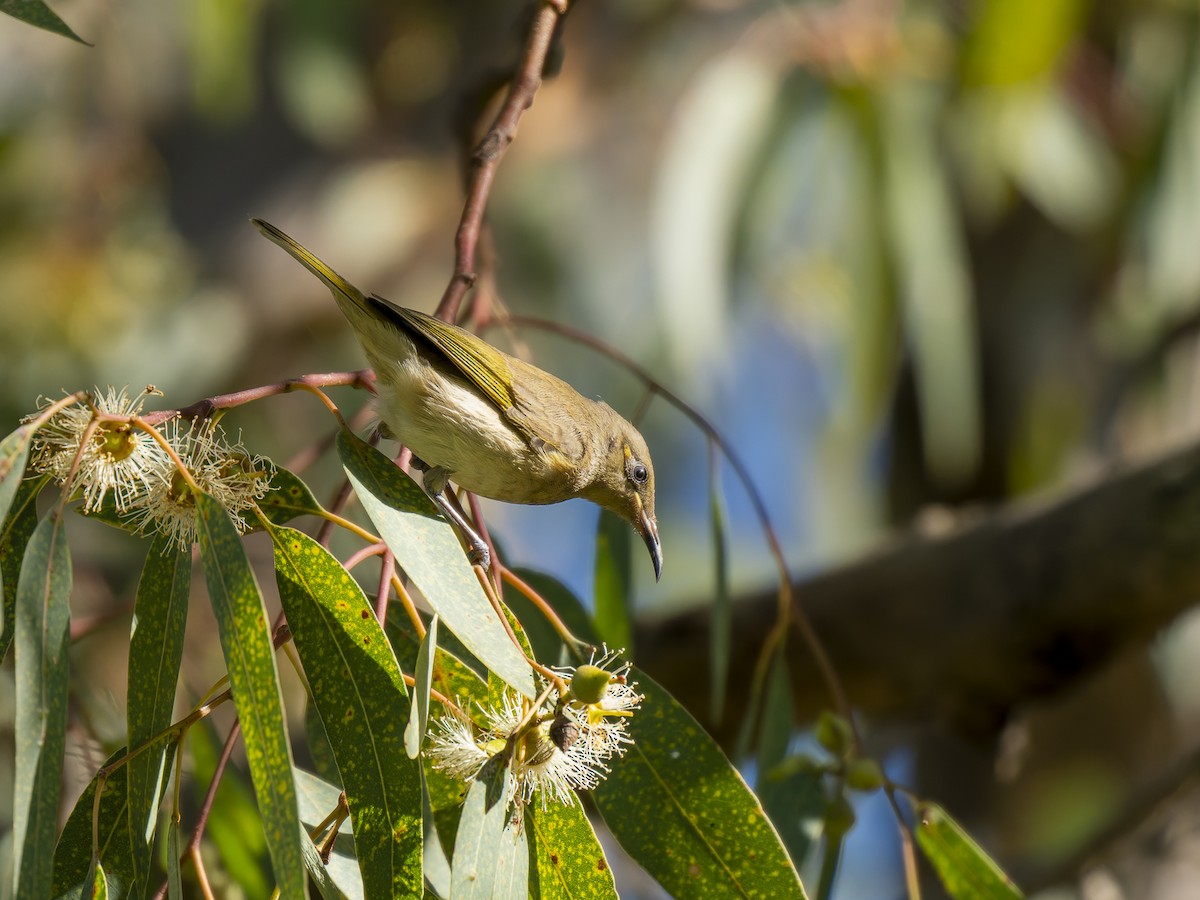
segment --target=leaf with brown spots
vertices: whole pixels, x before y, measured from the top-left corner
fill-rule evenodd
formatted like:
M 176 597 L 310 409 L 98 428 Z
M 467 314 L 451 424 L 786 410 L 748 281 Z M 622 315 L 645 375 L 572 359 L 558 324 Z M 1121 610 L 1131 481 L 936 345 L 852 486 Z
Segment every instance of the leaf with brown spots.
M 806 896 L 798 875 L 762 807 L 734 767 L 696 721 L 668 692 L 635 668 L 630 676 L 646 699 L 629 724 L 635 742 L 624 757 L 612 761 L 612 772 L 593 794 L 602 816 L 626 851 L 673 896 L 690 896 L 764 898 L 802 898 Z
M 534 845 L 533 857 L 536 862 L 530 877 L 530 897 L 536 900 L 566 900 L 570 898 L 617 898 L 614 881 L 601 847 L 578 799 L 573 797 L 570 806 L 549 802 L 544 810 L 536 804 L 530 804 L 525 811 L 526 828 Z
M 309 537 L 291 528 L 272 528 L 277 582 L 285 612 L 347 795 L 365 895 L 371 897 L 419 895 L 423 884 L 422 865 L 421 783 L 419 765 L 405 754 L 402 728 L 410 713 L 407 694 L 397 661 L 360 587 L 335 558 Z

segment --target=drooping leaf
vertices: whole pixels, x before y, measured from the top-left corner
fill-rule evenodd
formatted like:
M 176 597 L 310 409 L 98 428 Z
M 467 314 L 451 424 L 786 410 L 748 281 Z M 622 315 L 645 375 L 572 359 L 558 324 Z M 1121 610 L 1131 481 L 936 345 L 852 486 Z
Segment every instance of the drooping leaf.
M 410 708 L 404 682 L 390 646 L 362 590 L 342 565 L 313 539 L 291 528 L 272 529 L 276 574 L 281 600 L 339 771 L 352 817 L 356 851 L 367 896 L 409 895 L 423 885 L 421 866 L 421 785 L 419 765 L 405 753 L 401 724 L 408 718 Z
M 917 829 L 917 843 L 934 867 L 949 893 L 957 900 L 1020 900 L 1024 895 L 1006 874 L 945 810 L 935 803 L 922 802 L 915 810 L 919 823 Z
M 191 553 L 177 550 L 168 538 L 160 534 L 151 543 L 136 594 L 133 629 L 130 641 L 127 698 L 127 733 L 130 747 L 137 747 L 170 726 L 182 656 L 191 581 Z M 130 841 L 132 846 L 136 896 L 140 896 L 148 884 L 159 801 L 169 774 L 171 743 L 164 741 L 133 758 L 127 763 Z
M 24 553 L 37 524 L 36 500 L 41 490 L 49 480 L 48 475 L 23 481 L 12 501 L 7 518 L 0 529 L 0 593 L 3 597 L 3 619 L 0 625 L 0 663 L 5 657 L 14 637 L 14 621 L 17 590 Z
M 169 900 L 182 900 L 182 878 L 180 860 L 180 820 L 172 815 L 168 823 L 167 858 L 166 862 Z
M 772 660 L 763 702 L 763 711 L 756 757 L 760 786 L 763 774 L 772 770 L 785 759 L 793 729 L 794 718 L 791 689 L 785 654 L 781 647 Z
M 301 515 L 320 515 L 324 510 L 306 483 L 296 475 L 282 466 L 277 466 L 268 491 L 258 502 L 258 507 L 273 525 L 282 525 Z
M 732 618 L 730 595 L 726 514 L 719 476 L 719 461 L 710 445 L 709 478 L 709 502 L 714 572 L 714 591 L 710 614 L 710 648 L 711 698 L 710 715 L 714 723 L 720 723 L 723 714 L 728 674 L 731 640 Z
M 405 741 L 406 751 L 409 757 L 415 759 L 419 754 L 427 728 L 430 691 L 437 646 L 437 629 L 438 619 L 436 614 L 429 623 L 426 634 L 420 645 L 414 674 L 415 682 L 412 709 L 405 731 Z
M 342 896 L 350 900 L 364 900 L 363 881 L 355 853 L 351 824 L 349 818 L 341 823 L 328 863 L 322 862 L 308 836 L 308 830 L 304 831 L 306 868 L 324 897 Z M 311 830 L 321 823 L 337 808 L 341 788 L 305 770 L 296 769 L 294 773 L 301 821 L 306 829 Z M 324 871 L 318 880 L 313 865 L 320 865 Z M 310 856 L 309 848 L 313 848 L 314 857 Z M 322 842 L 326 836 L 317 835 Z
M 526 826 L 533 844 L 534 868 L 530 882 L 530 896 L 536 900 L 600 900 L 617 897 L 613 876 L 602 848 L 578 799 L 573 796 L 571 804 L 550 803 L 543 809 L 536 804 L 530 804 L 524 811 Z
M 81 38 L 41 0 L 0 0 L 0 11 L 27 23 L 86 45 L 89 45 Z
M 428 754 L 422 757 L 425 786 L 434 824 L 444 852 L 448 855 L 452 853 L 463 802 L 467 788 L 464 783 L 448 776 L 434 768 Z M 487 703 L 488 687 L 472 669 L 442 648 L 437 649 L 432 679 L 433 688 L 457 704 L 467 716 L 479 716 L 479 704 Z M 442 709 L 439 715 L 451 715 L 448 710 Z
M 238 711 L 246 753 L 280 896 L 286 900 L 304 900 L 304 877 L 291 753 L 284 718 L 273 645 L 260 591 L 238 533 L 226 510 L 212 497 L 203 493 L 196 494 L 199 546 L 210 599 L 217 622 L 233 696 Z
M 29 447 L 35 429 L 27 424 L 19 427 L 0 441 L 0 521 L 4 521 L 8 516 L 9 508 L 24 478 Z M 0 0 L 0 9 L 5 1 Z
M 635 741 L 623 758 L 612 761 L 612 771 L 593 793 L 602 815 L 620 844 L 672 895 L 687 897 L 703 890 L 709 896 L 805 897 L 798 875 L 759 802 L 719 748 L 682 706 L 643 673 L 635 669 L 630 676 L 646 699 L 628 726 Z
M 127 766 L 118 767 L 106 780 L 99 807 L 98 826 L 98 841 L 99 860 L 106 871 L 105 888 L 110 898 L 124 898 L 130 891 L 134 875 L 133 855 L 131 851 L 127 796 Z M 53 897 L 57 900 L 81 900 L 92 896 L 89 892 L 96 882 L 88 883 L 88 877 L 96 875 L 92 868 L 93 814 L 98 779 L 94 777 L 76 803 L 65 825 L 54 852 Z M 105 762 L 106 767 L 124 755 L 125 747 L 111 755 Z
M 480 585 L 449 524 L 444 521 L 424 492 L 383 454 L 345 430 L 338 435 L 338 452 L 362 505 L 395 556 L 398 565 L 408 574 L 443 622 L 480 661 L 520 692 L 533 699 L 536 695 L 530 669 L 518 647 L 514 645 Z
M 336 854 L 332 855 L 328 866 L 321 858 L 320 853 L 307 833 L 302 830 L 300 836 L 306 871 L 323 900 L 360 900 L 365 896 L 362 892 L 361 879 L 356 865 L 352 867 L 353 882 L 357 882 L 357 893 L 348 893 L 342 887 L 335 874 L 341 867 L 335 863 Z
M 594 579 L 594 615 L 596 630 L 602 640 L 612 647 L 632 652 L 631 595 L 632 576 L 631 535 L 628 525 L 619 517 L 607 510 L 601 510 L 598 521 Z
M 15 682 L 15 769 L 13 815 L 14 894 L 19 897 L 46 897 L 52 895 L 53 855 L 46 850 L 54 844 L 64 753 L 68 703 L 69 598 L 72 585 L 71 562 L 60 508 L 39 522 L 26 548 L 17 589 L 15 616 L 16 663 Z
M 471 784 L 463 806 L 451 861 L 451 894 L 457 900 L 491 899 L 495 894 L 496 882 L 507 820 L 508 769 L 497 756 L 491 760 Z
M 524 897 L 528 895 L 529 873 L 530 864 L 527 831 L 516 818 L 510 816 L 499 838 L 495 877 L 492 898 L 509 898 Z
M 936 93 L 922 86 L 901 84 L 885 96 L 883 124 L 888 151 L 884 156 L 884 209 L 920 407 L 921 443 L 927 468 L 941 484 L 956 485 L 976 471 L 982 444 L 978 381 L 977 332 L 963 225 L 959 222 L 944 162 L 933 138 L 938 110 Z
M 792 757 L 780 765 L 759 775 L 757 792 L 793 863 L 798 867 L 802 866 L 815 840 L 821 831 L 826 802 L 822 772 L 818 766 L 805 757 Z

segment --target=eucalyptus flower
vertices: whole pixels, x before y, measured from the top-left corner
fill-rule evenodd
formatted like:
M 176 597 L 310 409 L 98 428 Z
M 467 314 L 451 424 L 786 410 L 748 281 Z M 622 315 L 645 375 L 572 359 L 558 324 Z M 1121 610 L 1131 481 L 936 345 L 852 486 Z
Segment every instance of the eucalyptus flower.
M 575 790 L 593 790 L 610 772 L 609 759 L 622 756 L 634 741 L 626 726 L 643 699 L 625 680 L 629 665 L 614 665 L 618 656 L 606 653 L 586 666 L 558 670 L 570 684 L 582 669 L 585 680 L 597 685 L 592 702 L 584 702 L 571 694 L 561 698 L 552 690 L 538 710 L 530 710 L 527 698 L 507 690 L 495 706 L 478 706 L 478 724 L 460 710 L 435 719 L 429 751 L 435 769 L 464 782 L 473 782 L 489 759 L 506 753 L 511 776 L 508 801 L 519 808 L 538 798 L 544 808 L 548 799 L 569 804 Z
M 164 437 L 180 458 L 197 488 L 213 497 L 226 509 L 239 532 L 245 533 L 251 527 L 243 515 L 269 490 L 275 467 L 266 458 L 251 455 L 239 444 L 228 443 L 220 426 L 210 423 L 196 424 L 174 419 L 163 428 Z M 140 533 L 165 533 L 180 550 L 188 550 L 197 539 L 196 496 L 191 483 L 173 460 L 164 453 L 156 474 L 140 503 L 133 510 L 134 522 Z
M 95 416 L 91 406 L 80 402 L 59 410 L 34 434 L 31 466 L 34 471 L 47 474 L 68 491 L 80 490 L 85 512 L 100 510 L 108 494 L 112 493 L 118 513 L 129 512 L 155 480 L 167 455 L 150 435 L 128 422 L 101 418 L 92 429 L 84 446 L 84 439 Z M 126 419 L 139 415 L 147 397 L 160 393 L 150 385 L 138 395 L 130 397 L 126 388 L 117 389 L 110 386 L 104 393 L 98 387 L 90 399 L 97 413 Z M 52 402 L 44 398 L 38 405 L 43 408 Z

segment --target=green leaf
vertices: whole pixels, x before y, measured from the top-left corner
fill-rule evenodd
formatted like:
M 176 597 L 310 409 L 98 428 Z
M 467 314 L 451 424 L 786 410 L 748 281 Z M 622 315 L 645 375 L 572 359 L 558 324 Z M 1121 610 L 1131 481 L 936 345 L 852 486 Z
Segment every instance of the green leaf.
M 772 770 L 786 758 L 794 721 L 792 694 L 784 649 L 781 645 L 771 664 L 763 704 L 763 713 L 757 749 L 756 761 L 761 787 L 763 774 Z
M 306 830 L 302 832 L 306 867 L 324 897 L 338 896 L 353 900 L 364 898 L 362 877 L 354 850 L 354 840 L 349 819 L 341 823 L 329 862 L 323 864 Z M 342 788 L 298 767 L 294 771 L 301 821 L 305 827 L 311 829 L 322 823 L 337 807 Z M 314 869 L 314 864 L 321 866 L 322 871 L 319 875 Z
M 127 766 L 118 767 L 106 780 L 100 800 L 98 838 L 99 860 L 106 869 L 105 889 L 112 898 L 124 897 L 130 890 L 134 875 L 133 858 L 130 846 L 127 795 Z M 60 900 L 88 897 L 93 886 L 87 880 L 95 875 L 92 867 L 93 825 L 94 802 L 99 776 L 93 778 L 76 803 L 65 825 L 54 852 L 53 897 Z M 103 765 L 108 766 L 126 754 L 124 747 L 111 755 Z
M 546 601 L 575 637 L 592 644 L 600 644 L 590 617 L 580 601 L 566 586 L 551 576 L 534 570 L 519 568 L 514 572 Z M 567 659 L 563 656 L 564 642 L 540 609 L 520 591 L 506 582 L 504 586 L 504 602 L 521 623 L 537 659 L 549 663 L 566 663 Z
M 449 851 L 453 848 L 463 801 L 466 793 L 466 784 L 448 776 L 433 768 L 429 755 L 423 755 L 422 760 L 425 786 L 434 824 L 444 850 Z M 442 648 L 437 648 L 432 680 L 434 687 L 444 696 L 456 701 L 461 709 L 469 715 L 478 714 L 477 704 L 487 703 L 488 687 L 472 669 Z M 448 711 L 443 710 L 443 715 L 451 715 Z
M 27 23 L 86 45 L 91 46 L 79 36 L 41 0 L 0 0 L 0 11 Z
M 709 476 L 709 500 L 714 572 L 714 591 L 710 615 L 710 649 L 711 699 L 710 716 L 714 723 L 720 723 L 724 709 L 730 657 L 732 618 L 730 595 L 726 515 L 720 481 L 719 461 L 714 449 L 710 447 Z
M 300 826 L 292 772 L 292 759 L 283 712 L 274 649 L 260 592 L 239 535 L 226 510 L 211 495 L 196 494 L 200 551 L 209 595 L 217 622 L 234 701 L 239 715 L 247 757 L 280 896 L 286 900 L 302 900 L 305 896 L 303 862 L 298 834 Z
M 353 877 L 357 884 L 357 892 L 347 893 L 340 885 L 334 873 L 335 868 L 334 861 L 336 854 L 331 857 L 330 864 L 326 865 L 321 858 L 320 854 L 309 835 L 301 830 L 301 843 L 305 869 L 323 900 L 355 900 L 364 896 L 357 866 L 353 866 Z
M 802 866 L 816 838 L 820 833 L 826 803 L 822 770 L 806 757 L 794 757 L 759 776 L 757 794 L 796 867 Z
M 492 898 L 516 898 L 528 896 L 529 872 L 530 863 L 527 831 L 517 818 L 510 816 L 499 839 Z
M 931 862 L 949 893 L 957 900 L 1018 900 L 1024 895 L 1006 874 L 962 828 L 937 804 L 924 802 L 917 804 L 915 811 L 920 824 L 917 829 L 917 842 L 927 858 Z
M 594 614 L 596 630 L 601 638 L 608 646 L 632 653 L 631 596 L 632 573 L 631 550 L 631 535 L 628 525 L 618 516 L 607 510 L 601 510 L 598 522 L 594 578 Z
M 4 521 L 8 516 L 10 505 L 16 495 L 24 477 L 30 442 L 35 430 L 28 424 L 19 427 L 0 441 L 0 521 Z M 2 9 L 4 0 L 0 0 L 0 9 Z
M 0 531 L 0 592 L 3 596 L 3 620 L 0 624 L 0 663 L 4 660 L 13 639 L 17 589 L 24 553 L 37 524 L 36 500 L 41 490 L 49 480 L 49 475 L 23 481 L 10 505 L 9 514 Z
M 182 900 L 182 881 L 180 859 L 180 820 L 173 815 L 168 823 L 167 858 L 166 862 L 169 900 Z
M 321 516 L 324 511 L 306 483 L 296 475 L 284 467 L 277 466 L 268 491 L 258 502 L 258 507 L 273 525 L 282 525 L 300 516 L 307 515 Z
M 92 900 L 108 900 L 110 895 L 109 888 L 109 883 L 102 864 L 97 863 L 93 875 L 92 889 L 91 896 Z
M 626 850 L 673 896 L 691 896 L 702 890 L 706 896 L 769 897 L 805 897 L 799 877 L 757 799 L 714 742 L 682 706 L 642 672 L 635 670 L 631 675 L 646 701 L 629 723 L 634 742 L 624 758 L 614 761 L 609 776 L 593 794 L 606 823 Z
M 430 692 L 437 646 L 437 631 L 438 619 L 436 615 L 430 621 L 425 636 L 420 645 L 415 670 L 415 681 L 412 711 L 405 732 L 405 745 L 408 756 L 414 759 L 419 755 L 427 728 Z
M 420 768 L 405 752 L 401 725 L 410 711 L 403 679 L 389 644 L 361 588 L 340 563 L 313 539 L 291 528 L 272 528 L 277 582 L 283 607 L 341 776 L 351 814 L 357 854 L 366 896 L 398 896 L 419 891 L 423 885 Z
M 15 765 L 13 831 L 15 896 L 20 897 L 46 897 L 51 895 L 53 855 L 46 851 L 54 844 L 64 754 L 68 704 L 69 598 L 72 586 L 71 561 L 60 508 L 38 524 L 26 548 L 17 589 L 15 620 L 16 662 L 15 683 Z
M 138 747 L 171 725 L 176 691 L 182 657 L 191 581 L 191 553 L 177 550 L 169 539 L 160 534 L 152 541 L 137 590 L 132 634 L 130 639 L 127 696 L 127 728 L 129 747 Z M 159 802 L 169 775 L 170 743 L 164 740 L 130 760 L 127 765 L 130 835 L 136 884 L 134 895 L 139 897 L 148 885 Z
M 459 823 L 451 863 L 452 871 L 451 880 L 452 896 L 457 900 L 490 899 L 494 896 L 507 820 L 509 770 L 501 756 L 491 759 L 469 787 Z
M 574 796 L 570 805 L 549 802 L 544 810 L 533 803 L 524 810 L 526 827 L 534 843 L 535 868 L 530 884 L 530 896 L 536 900 L 597 900 L 617 897 L 613 876 L 602 848 L 578 799 Z
M 537 697 L 531 671 L 520 649 L 514 644 L 483 591 L 450 525 L 442 519 L 425 493 L 388 458 L 346 430 L 340 433 L 337 441 L 340 458 L 364 508 L 401 566 L 445 624 L 486 667 L 529 698 Z
M 907 339 L 911 349 L 915 383 L 920 409 L 921 443 L 927 468 L 941 485 L 955 485 L 970 477 L 978 467 L 982 444 L 977 327 L 964 229 L 949 180 L 950 176 L 934 136 L 942 109 L 940 94 L 927 86 L 901 83 L 887 93 L 882 104 L 884 137 L 888 149 L 884 157 L 884 212 Z

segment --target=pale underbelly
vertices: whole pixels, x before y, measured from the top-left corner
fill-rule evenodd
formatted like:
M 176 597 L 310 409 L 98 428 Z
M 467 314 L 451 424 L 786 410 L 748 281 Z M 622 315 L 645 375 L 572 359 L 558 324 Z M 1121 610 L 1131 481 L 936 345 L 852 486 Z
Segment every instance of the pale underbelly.
M 481 496 L 506 502 L 540 504 L 560 502 L 576 495 L 572 485 L 559 468 L 552 465 L 547 454 L 533 450 L 493 405 L 457 379 L 430 372 L 428 367 L 412 362 L 391 370 L 397 377 L 389 384 L 379 381 L 379 414 L 394 435 L 428 466 L 445 469 L 457 485 Z

